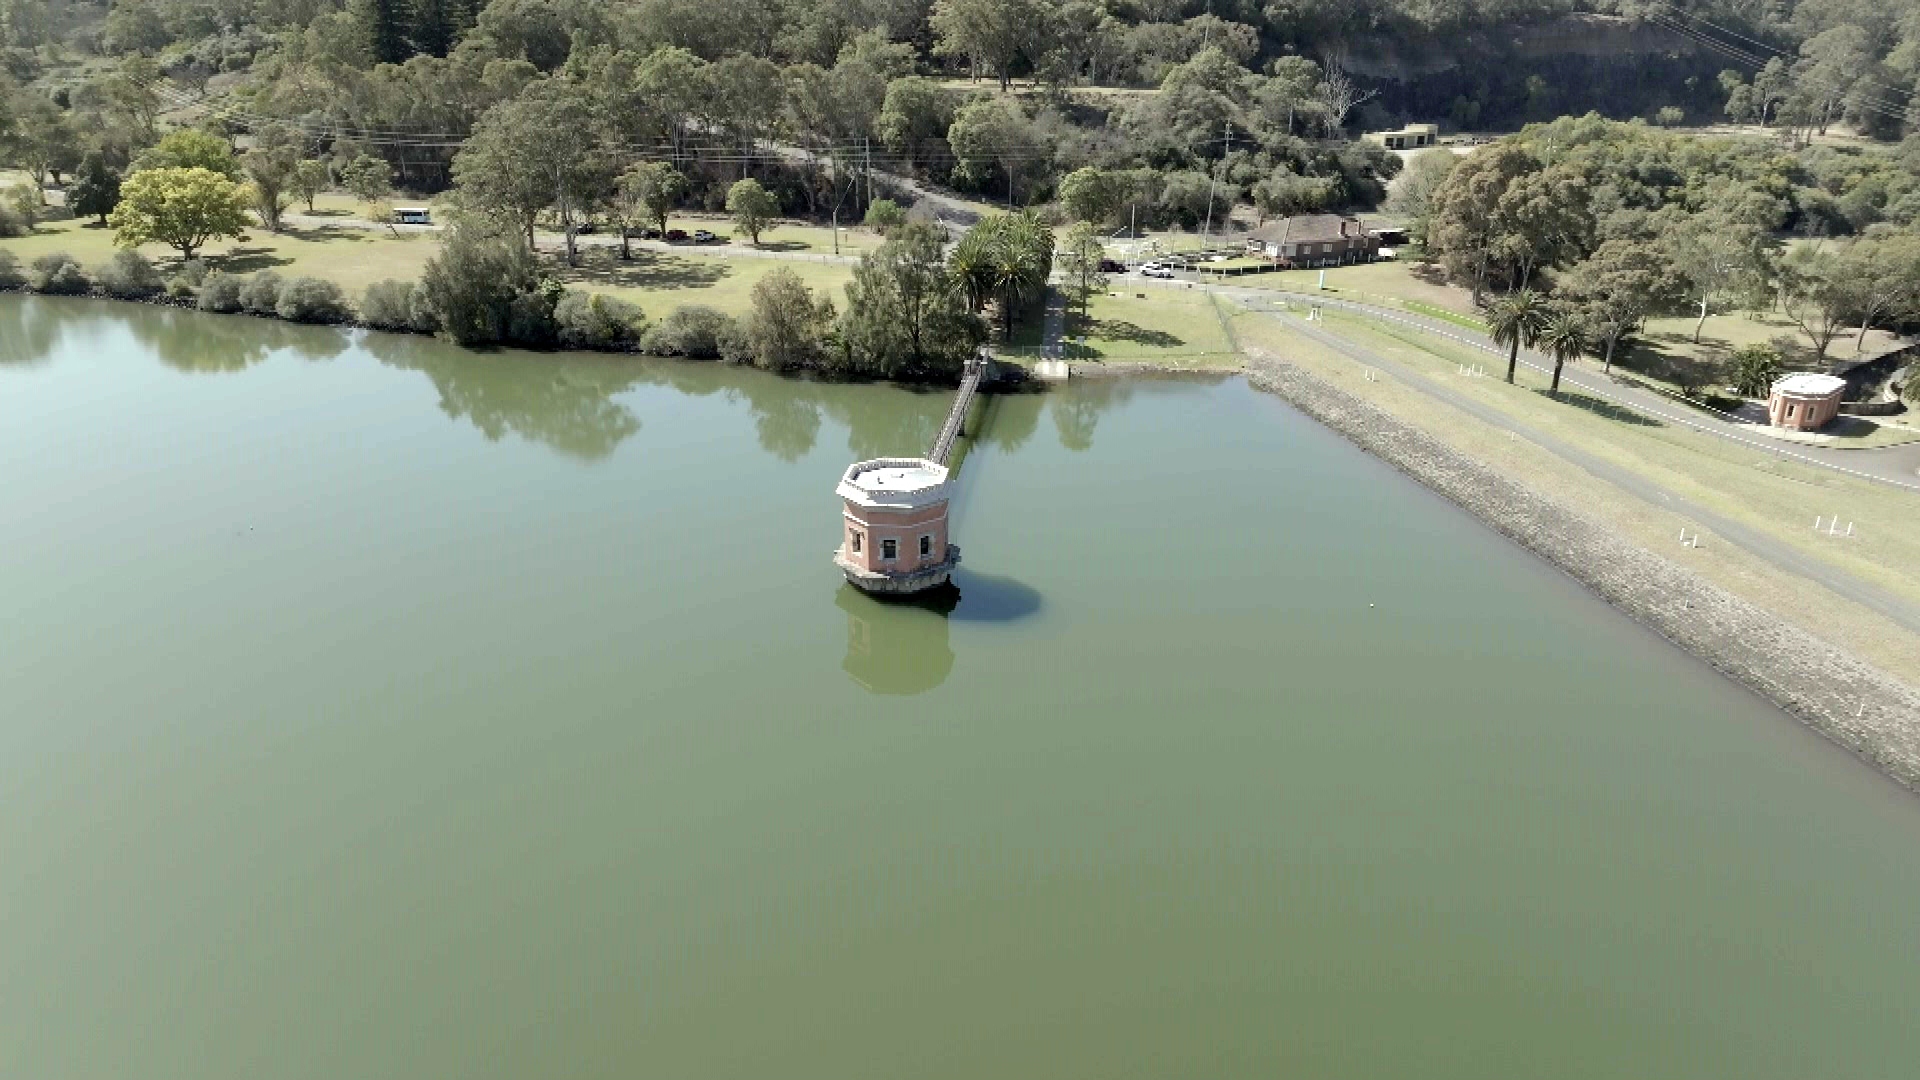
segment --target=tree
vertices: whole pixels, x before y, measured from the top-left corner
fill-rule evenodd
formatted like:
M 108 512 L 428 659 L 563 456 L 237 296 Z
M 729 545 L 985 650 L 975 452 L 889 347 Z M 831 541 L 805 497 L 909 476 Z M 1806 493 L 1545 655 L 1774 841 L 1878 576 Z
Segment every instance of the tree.
M 863 224 L 884 235 L 890 230 L 897 228 L 907 223 L 908 219 L 907 211 L 892 199 L 880 198 L 872 201 L 869 205 Z
M 1331 178 L 1301 176 L 1284 167 L 1255 182 L 1250 193 L 1262 220 L 1271 216 L 1285 217 L 1314 211 L 1323 207 L 1331 196 L 1334 182 Z
M 1783 373 L 1784 365 L 1779 350 L 1767 343 L 1753 343 L 1736 348 L 1731 357 L 1731 381 L 1736 390 L 1747 397 L 1763 397 L 1768 394 L 1773 383 Z
M 1839 254 L 1840 265 L 1836 276 L 1848 293 L 1851 306 L 1861 321 L 1854 341 L 1856 353 L 1863 348 L 1865 332 L 1881 318 L 1901 320 L 1920 310 L 1920 237 L 1909 232 L 1869 236 L 1850 245 Z
M 140 154 L 131 167 L 132 173 L 159 168 L 204 169 L 236 182 L 242 178 L 242 171 L 227 140 L 209 132 L 196 129 L 181 129 L 169 133 L 153 146 Z
M 819 362 L 827 332 L 833 321 L 834 309 L 830 299 L 809 289 L 794 271 L 786 267 L 781 267 L 764 276 L 752 289 L 750 311 L 745 321 L 745 335 L 757 366 L 778 371 L 791 370 L 814 366 Z
M 915 223 L 896 227 L 879 248 L 864 255 L 846 289 L 847 309 L 840 322 L 840 336 L 854 371 L 892 378 L 912 377 L 925 378 L 955 376 L 985 336 L 985 329 L 969 307 L 960 284 L 942 263 L 943 231 L 933 224 Z
M 342 185 L 370 208 L 384 201 L 392 190 L 392 168 L 383 158 L 363 155 L 353 158 L 340 168 L 339 174 Z
M 1498 249 L 1502 221 L 1496 212 L 1512 181 L 1538 167 L 1534 158 L 1522 146 L 1504 140 L 1461 161 L 1435 191 L 1427 239 L 1429 247 L 1438 256 L 1450 277 L 1468 281 L 1476 304 L 1485 290 Z
M 452 165 L 459 196 L 473 207 L 509 218 L 521 226 L 531 250 L 535 220 L 542 210 L 552 207 L 560 218 L 568 263 L 577 262 L 577 228 L 592 205 L 604 198 L 613 184 L 608 160 L 588 134 L 593 130 L 591 108 L 582 90 L 567 80 L 555 77 L 528 84 L 517 97 L 494 106 L 483 115 Z
M 346 10 L 352 19 L 366 53 L 377 63 L 400 64 L 414 53 L 405 28 L 412 14 L 405 0 L 349 0 Z
M 1767 245 L 1766 235 L 1758 225 L 1724 212 L 1712 211 L 1690 216 L 1667 216 L 1661 223 L 1660 234 L 1666 238 L 1666 255 L 1689 284 L 1690 292 L 1698 304 L 1698 317 L 1692 340 L 1697 344 L 1713 304 L 1732 294 L 1751 288 L 1759 278 L 1762 255 Z
M 85 156 L 67 193 L 67 205 L 76 215 L 95 217 L 103 224 L 120 200 L 121 180 L 118 174 L 107 166 L 102 155 L 96 151 Z
M 1515 381 L 1518 353 L 1523 346 L 1532 346 L 1547 315 L 1546 303 L 1542 295 L 1528 288 L 1497 299 L 1488 309 L 1487 316 L 1489 335 L 1495 343 L 1509 347 L 1509 360 L 1505 380 L 1511 384 Z
M 1105 248 L 1100 237 L 1089 223 L 1081 222 L 1069 230 L 1059 251 L 1059 257 L 1072 296 L 1080 303 L 1083 319 L 1090 317 L 1090 297 L 1105 288 L 1108 280 L 1100 267 L 1105 258 Z
M 1537 268 L 1555 266 L 1579 257 L 1590 243 L 1594 228 L 1586 180 L 1579 172 L 1569 166 L 1558 165 L 1515 177 L 1494 204 L 1491 238 L 1495 255 L 1512 265 L 1511 282 L 1521 287 L 1529 285 Z
M 1061 179 L 1057 189 L 1057 198 L 1070 216 L 1078 222 L 1106 222 L 1118 208 L 1121 201 L 1121 193 L 1112 175 L 1104 170 L 1090 166 L 1078 169 Z
M 1840 260 L 1830 252 L 1814 247 L 1802 247 L 1791 252 L 1779 262 L 1776 272 L 1776 283 L 1782 309 L 1808 339 L 1818 357 L 1824 359 L 1833 339 L 1843 331 L 1843 322 L 1853 300 L 1852 292 L 1842 277 Z
M 741 229 L 747 233 L 753 245 L 758 248 L 760 235 L 778 215 L 780 207 L 778 198 L 766 189 L 756 180 L 749 178 L 737 181 L 730 187 L 726 200 L 726 208 Z
M 1444 185 L 1459 159 L 1451 150 L 1437 147 L 1413 155 L 1406 168 L 1395 181 L 1387 202 L 1388 209 L 1406 216 L 1409 221 L 1409 231 L 1412 238 L 1423 246 L 1427 246 L 1427 236 L 1433 212 L 1436 193 Z
M 947 137 L 957 163 L 954 176 L 982 188 L 989 182 L 996 166 L 1006 175 L 1008 204 L 1012 205 L 1015 199 L 1016 179 L 1023 165 L 1032 163 L 1034 150 L 1040 140 L 1026 114 L 1017 101 L 1009 97 L 995 97 L 967 105 L 956 112 Z
M 961 273 L 975 306 L 987 296 L 995 297 L 1000 308 L 1003 336 L 1009 336 L 1017 308 L 1041 294 L 1053 266 L 1053 233 L 1030 210 L 1014 214 L 995 215 L 983 219 L 959 241 L 950 264 Z
M 953 120 L 953 106 L 950 94 L 932 79 L 909 76 L 892 80 L 888 85 L 881 109 L 875 120 L 875 128 L 882 144 L 888 151 L 905 156 L 907 165 L 912 166 L 930 153 L 938 142 L 943 140 Z
M 1550 396 L 1557 396 L 1564 364 L 1578 358 L 1588 347 L 1588 331 L 1577 312 L 1563 307 L 1549 313 L 1541 324 L 1536 339 L 1538 346 L 1554 359 L 1554 365 L 1549 391 Z
M 1663 253 L 1650 244 L 1628 237 L 1618 237 L 1604 242 L 1590 257 L 1574 266 L 1560 279 L 1560 291 L 1576 305 L 1604 352 L 1604 370 L 1609 371 L 1617 347 L 1626 336 L 1638 332 L 1647 315 L 1676 306 L 1684 299 L 1686 284 Z
M 330 172 L 324 162 L 312 159 L 300 160 L 293 168 L 288 180 L 288 188 L 303 200 L 309 214 L 314 213 L 316 196 L 327 190 L 331 182 Z
M 10 102 L 0 101 L 0 110 L 10 106 L 17 111 L 12 125 L 16 132 L 10 140 L 12 155 L 29 172 L 38 205 L 45 204 L 42 192 L 51 174 L 74 168 L 79 156 L 77 139 L 65 112 L 50 100 L 36 93 L 22 91 Z
M 462 345 L 487 344 L 513 340 L 540 345 L 553 336 L 553 310 L 564 290 L 560 283 L 544 275 L 532 253 L 515 239 L 516 232 L 498 222 L 477 218 L 457 219 L 447 231 L 440 250 L 423 270 L 419 286 L 421 302 L 448 338 Z
M 638 203 L 660 231 L 665 233 L 670 212 L 687 190 L 687 179 L 664 160 L 635 164 L 622 175 L 619 185 L 624 197 L 630 197 Z
M 927 23 L 935 36 L 935 55 L 965 57 L 976 80 L 984 70 L 996 76 L 1003 92 L 1009 87 L 1012 65 L 1024 47 L 1032 41 L 1042 14 L 1030 0 L 935 0 Z
M 256 135 L 256 145 L 241 157 L 241 165 L 249 182 L 255 210 L 265 228 L 272 232 L 280 232 L 281 216 L 290 200 L 289 185 L 299 161 L 299 146 L 297 138 L 283 128 L 267 128 Z
M 1360 89 L 1338 64 L 1330 64 L 1314 95 L 1325 114 L 1329 135 L 1337 134 L 1343 127 L 1352 109 L 1378 95 L 1378 89 Z
M 176 249 L 188 260 L 209 240 L 240 235 L 247 227 L 247 196 L 241 185 L 206 168 L 147 168 L 128 177 L 122 186 L 120 202 L 108 216 L 108 224 L 116 231 L 116 244 L 131 248 L 147 242 L 159 242 Z

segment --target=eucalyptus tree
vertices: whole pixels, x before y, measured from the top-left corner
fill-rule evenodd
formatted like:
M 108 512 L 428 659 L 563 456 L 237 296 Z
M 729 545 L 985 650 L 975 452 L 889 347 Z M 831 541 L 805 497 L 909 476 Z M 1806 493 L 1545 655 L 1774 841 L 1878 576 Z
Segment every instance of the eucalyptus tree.
M 591 109 L 581 89 L 563 79 L 549 78 L 528 85 L 517 97 L 489 109 L 453 162 L 458 196 L 472 207 L 513 220 L 533 249 L 535 223 L 540 213 L 552 208 L 561 224 L 568 263 L 577 262 L 577 232 L 588 211 L 607 194 L 612 178 L 608 157 L 594 141 Z
M 963 286 L 942 259 L 944 232 L 936 225 L 913 222 L 894 229 L 879 248 L 864 255 L 846 289 L 847 309 L 840 321 L 840 336 L 852 368 L 863 373 L 894 377 L 955 376 L 985 335 L 985 327 L 967 304 Z
M 1569 269 L 1559 280 L 1559 291 L 1578 305 L 1603 353 L 1605 371 L 1609 371 L 1618 345 L 1626 337 L 1639 331 L 1648 315 L 1674 308 L 1684 301 L 1686 283 L 1669 259 L 1653 245 L 1635 238 L 1617 237 L 1603 242 L 1591 256 Z

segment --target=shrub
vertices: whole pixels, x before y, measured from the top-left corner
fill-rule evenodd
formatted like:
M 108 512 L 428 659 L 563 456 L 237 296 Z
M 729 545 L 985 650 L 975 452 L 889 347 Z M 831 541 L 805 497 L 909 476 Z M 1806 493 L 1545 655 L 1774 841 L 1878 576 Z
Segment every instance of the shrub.
M 69 254 L 56 252 L 37 257 L 31 262 L 27 285 L 34 291 L 49 294 L 72 295 L 86 293 L 90 287 L 90 283 L 79 263 Z
M 123 250 L 116 253 L 112 259 L 98 274 L 99 285 L 111 296 L 123 299 L 138 299 L 159 293 L 163 286 L 162 279 L 150 261 L 135 251 Z
M 199 310 L 218 313 L 237 313 L 243 309 L 242 293 L 248 282 L 244 276 L 229 275 L 223 272 L 216 271 L 208 275 L 199 289 L 197 303 Z
M 1770 344 L 1756 343 L 1743 346 L 1734 351 L 1731 360 L 1731 383 L 1741 394 L 1751 397 L 1762 397 L 1768 394 L 1774 381 L 1779 377 L 1784 368 L 1781 352 Z
M 371 284 L 363 292 L 359 307 L 361 319 L 367 326 L 382 330 L 406 332 L 416 330 L 413 314 L 413 300 L 414 288 L 411 283 L 395 280 L 383 280 Z
M 168 280 L 165 288 L 166 294 L 170 297 L 178 299 L 190 299 L 195 297 L 198 289 L 182 275 L 176 275 Z
M 889 229 L 906 223 L 908 219 L 907 211 L 892 199 L 881 198 L 871 201 L 865 216 L 864 224 L 884 234 Z
M 636 304 L 613 297 L 570 290 L 562 295 L 554 310 L 558 341 L 565 348 L 630 351 L 637 347 L 645 326 L 645 315 Z
M 249 313 L 261 315 L 276 315 L 282 281 L 278 275 L 270 271 L 259 271 L 247 280 L 240 293 L 240 304 L 242 309 Z
M 189 259 L 182 262 L 176 269 L 176 276 L 185 280 L 191 287 L 197 288 L 205 282 L 209 272 L 207 264 L 199 259 Z
M 17 257 L 10 251 L 0 250 L 0 288 L 7 288 L 16 287 L 24 283 L 25 279 L 20 271 Z
M 6 203 L 0 201 L 0 237 L 15 237 L 24 234 L 27 230 L 26 222 L 14 208 Z
M 708 360 L 721 358 L 723 341 L 736 333 L 734 319 L 718 310 L 702 305 L 681 305 L 658 324 L 648 329 L 640 342 L 643 350 L 654 355 L 671 356 Z
M 288 281 L 280 288 L 275 310 L 279 317 L 287 321 L 310 323 L 331 323 L 340 321 L 346 314 L 344 298 L 339 287 L 332 282 L 310 277 L 300 277 Z

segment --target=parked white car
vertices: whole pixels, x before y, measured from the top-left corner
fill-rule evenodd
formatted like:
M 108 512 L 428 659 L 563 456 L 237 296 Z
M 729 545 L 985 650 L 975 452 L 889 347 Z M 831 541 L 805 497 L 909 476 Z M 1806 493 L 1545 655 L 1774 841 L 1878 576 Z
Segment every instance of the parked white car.
M 1146 277 L 1171 279 L 1174 275 L 1173 268 L 1164 264 L 1155 262 L 1144 264 L 1139 268 L 1139 272 Z

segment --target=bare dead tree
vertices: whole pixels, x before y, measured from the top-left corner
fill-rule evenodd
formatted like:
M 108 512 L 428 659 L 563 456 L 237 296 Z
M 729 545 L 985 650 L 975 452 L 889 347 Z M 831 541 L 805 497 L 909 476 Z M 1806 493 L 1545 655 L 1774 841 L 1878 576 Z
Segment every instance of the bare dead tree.
M 1353 109 L 1377 96 L 1378 88 L 1362 89 L 1346 74 L 1338 59 L 1328 62 L 1324 76 L 1315 90 L 1315 99 L 1323 109 L 1330 134 L 1336 134 L 1343 129 L 1347 118 Z

